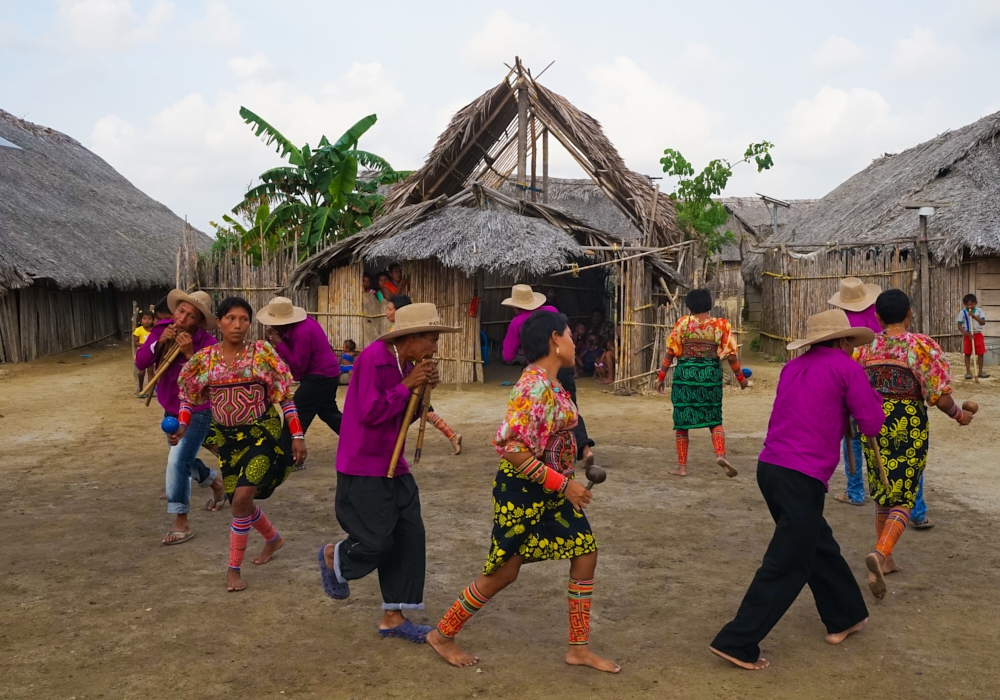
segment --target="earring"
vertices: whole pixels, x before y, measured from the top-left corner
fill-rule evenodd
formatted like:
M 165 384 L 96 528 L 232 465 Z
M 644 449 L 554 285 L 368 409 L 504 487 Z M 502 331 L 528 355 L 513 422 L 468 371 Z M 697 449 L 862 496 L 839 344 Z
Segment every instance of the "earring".
M 561 352 L 561 348 L 557 346 L 556 349 L 556 353 L 555 353 L 557 357 L 560 356 Z

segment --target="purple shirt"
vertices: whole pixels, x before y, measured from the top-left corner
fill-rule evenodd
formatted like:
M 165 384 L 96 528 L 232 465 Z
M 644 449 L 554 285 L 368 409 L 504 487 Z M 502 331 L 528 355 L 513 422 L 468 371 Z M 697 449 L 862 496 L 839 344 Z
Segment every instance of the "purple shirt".
M 286 326 L 281 340 L 275 348 L 282 360 L 289 366 L 294 380 L 299 382 L 305 375 L 317 375 L 325 377 L 337 377 L 340 373 L 339 360 L 331 348 L 326 334 L 321 325 L 314 318 L 308 317 L 302 321 Z
M 188 359 L 181 353 L 171 364 L 158 381 L 157 398 L 166 413 L 176 416 L 180 409 L 178 378 L 182 368 Z M 172 319 L 164 319 L 156 323 L 145 343 L 138 349 L 135 359 L 135 365 L 140 370 L 144 370 L 152 366 L 156 361 L 155 347 L 166 328 L 173 323 Z M 204 348 L 216 344 L 216 339 L 202 328 L 198 328 L 191 334 L 195 353 Z M 210 410 L 210 401 L 192 408 L 193 412 L 200 412 Z
M 884 331 L 879 321 L 873 304 L 863 311 L 857 312 L 845 310 L 845 313 L 852 327 L 865 327 L 870 328 L 876 335 Z
M 841 441 L 844 437 L 849 415 L 854 417 L 861 432 L 866 435 L 877 435 L 885 419 L 880 395 L 872 388 L 863 368 L 842 350 L 818 346 L 789 362 L 782 370 L 760 460 L 801 472 L 822 482 L 827 490 L 829 479 L 839 464 Z
M 502 357 L 505 363 L 510 363 L 515 360 L 520 349 L 520 332 L 523 325 L 533 312 L 540 310 L 556 313 L 560 313 L 554 306 L 544 305 L 534 310 L 520 310 L 511 321 L 509 327 L 502 344 Z
M 343 416 L 336 458 L 336 471 L 351 475 L 377 477 L 386 477 L 397 437 L 411 392 L 401 381 L 412 369 L 412 363 L 405 364 L 401 375 L 394 351 L 384 341 L 374 341 L 356 358 L 343 409 Z M 394 474 L 401 475 L 411 472 L 405 458 L 401 455 Z

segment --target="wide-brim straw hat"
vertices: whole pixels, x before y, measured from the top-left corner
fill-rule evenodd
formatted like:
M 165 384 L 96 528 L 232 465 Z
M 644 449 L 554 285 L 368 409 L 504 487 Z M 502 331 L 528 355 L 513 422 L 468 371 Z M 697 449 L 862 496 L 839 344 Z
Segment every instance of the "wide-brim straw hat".
M 544 294 L 533 291 L 529 285 L 518 284 L 513 286 L 511 296 L 501 302 L 502 305 L 509 306 L 525 310 L 532 311 L 545 304 L 547 300 Z
M 202 327 L 208 330 L 215 330 L 217 327 L 217 320 L 211 309 L 211 297 L 205 292 L 200 290 L 189 294 L 179 289 L 173 289 L 168 294 L 167 301 L 169 310 L 173 313 L 179 303 L 186 302 L 194 306 L 199 310 L 203 317 Z
M 303 321 L 308 317 L 305 309 L 294 305 L 289 298 L 279 296 L 272 299 L 256 313 L 256 319 L 264 325 L 273 326 L 288 325 Z
M 859 312 L 863 311 L 875 303 L 882 290 L 877 284 L 865 284 L 859 278 L 850 277 L 840 280 L 839 291 L 830 298 L 828 304 L 853 312 Z
M 446 326 L 441 323 L 436 306 L 432 303 L 413 303 L 397 310 L 393 330 L 379 337 L 378 340 L 391 340 L 402 336 L 427 332 L 454 333 L 460 332 L 462 328 Z
M 807 338 L 794 340 L 785 347 L 789 350 L 795 350 L 805 346 L 841 338 L 848 339 L 853 348 L 870 343 L 876 338 L 874 333 L 869 327 L 852 327 L 846 313 L 840 309 L 834 309 L 807 317 Z

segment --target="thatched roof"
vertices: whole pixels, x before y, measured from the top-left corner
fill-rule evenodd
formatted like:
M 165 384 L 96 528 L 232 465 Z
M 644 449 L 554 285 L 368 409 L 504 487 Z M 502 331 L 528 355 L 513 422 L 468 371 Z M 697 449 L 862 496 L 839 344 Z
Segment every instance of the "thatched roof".
M 22 120 L 0 109 L 0 138 L 16 147 L 0 144 L 0 291 L 31 285 L 35 280 L 49 282 L 61 288 L 115 286 L 122 289 L 172 286 L 175 276 L 175 252 L 182 239 L 184 222 L 163 205 L 143 194 L 105 162 L 68 135 Z M 195 236 L 206 249 L 212 241 L 200 231 Z
M 524 87 L 527 95 L 529 162 L 533 142 L 541 151 L 542 132 L 545 128 L 568 152 L 625 217 L 640 231 L 651 229 L 650 242 L 666 245 L 681 242 L 682 235 L 676 224 L 676 214 L 667 196 L 659 194 L 653 211 L 654 187 L 647 177 L 629 170 L 595 119 L 572 105 L 569 101 L 538 83 L 517 60 L 516 66 L 502 82 L 457 112 L 429 155 L 425 164 L 394 189 L 387 202 L 387 212 L 443 196 L 453 196 L 474 183 L 497 189 L 504 185 L 517 167 L 518 87 Z M 541 161 L 538 157 L 536 187 L 541 188 Z
M 443 196 L 383 216 L 365 230 L 314 256 L 298 267 L 288 284 L 290 290 L 299 287 L 312 275 L 351 261 L 362 260 L 368 263 L 436 258 L 445 266 L 470 274 L 480 271 L 508 270 L 531 274 L 545 274 L 566 268 L 567 264 L 576 261 L 586 264 L 584 246 L 622 246 L 621 241 L 554 207 L 515 199 L 493 189 L 474 185 L 451 197 Z M 660 260 L 650 260 L 657 272 L 671 281 L 681 281 L 675 271 Z M 587 262 L 604 259 L 599 252 Z
M 950 202 L 951 208 L 939 208 L 928 224 L 929 245 L 933 256 L 947 263 L 958 262 L 965 252 L 972 256 L 1000 254 L 1000 116 L 1000 111 L 957 130 L 948 132 L 896 155 L 885 155 L 843 183 L 807 210 L 792 217 L 787 227 L 767 244 L 805 244 L 884 243 L 913 238 L 918 234 L 918 218 L 915 211 L 901 208 L 900 201 L 925 201 Z
M 631 244 L 642 245 L 644 234 L 614 204 L 604 191 L 590 179 L 570 179 L 550 177 L 548 181 L 548 205 L 561 210 L 577 218 L 594 228 L 612 235 Z M 513 198 L 517 198 L 518 194 L 513 177 L 500 188 L 502 192 Z

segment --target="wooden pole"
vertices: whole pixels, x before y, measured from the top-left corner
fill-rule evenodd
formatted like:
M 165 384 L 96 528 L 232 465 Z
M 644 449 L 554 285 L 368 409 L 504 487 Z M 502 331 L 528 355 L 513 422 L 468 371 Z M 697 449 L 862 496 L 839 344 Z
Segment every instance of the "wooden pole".
M 929 254 L 927 239 L 927 215 L 919 215 L 920 237 L 920 277 L 921 311 L 920 326 L 922 333 L 929 335 L 931 333 L 930 310 Z
M 403 450 L 404 445 L 407 432 L 417 407 L 422 397 L 426 385 L 420 385 L 411 395 L 405 411 L 402 424 L 396 440 L 387 475 L 388 478 L 393 478 L 396 467 Z
M 543 127 L 542 136 L 542 201 L 545 205 L 549 203 L 549 196 L 548 189 L 549 185 L 548 170 L 548 158 L 549 154 L 548 145 L 548 129 Z
M 156 386 L 158 382 L 167 369 L 177 357 L 180 353 L 180 347 L 175 345 L 168 351 L 164 355 L 156 372 L 145 386 L 143 390 L 145 394 L 145 406 L 149 406 Z
M 523 77 L 519 80 L 517 101 L 518 111 L 517 173 L 519 198 L 523 200 L 525 192 L 524 188 L 527 178 L 526 170 L 527 140 L 527 124 L 528 90 L 526 82 Z
M 536 159 L 537 151 L 536 128 L 534 116 L 532 116 L 530 121 L 531 139 L 531 174 L 530 178 L 531 196 L 531 202 L 537 202 L 536 183 Z
M 419 464 L 421 459 L 427 420 L 429 411 L 431 392 L 429 386 L 426 391 L 426 399 L 421 416 L 414 458 L 414 465 Z

